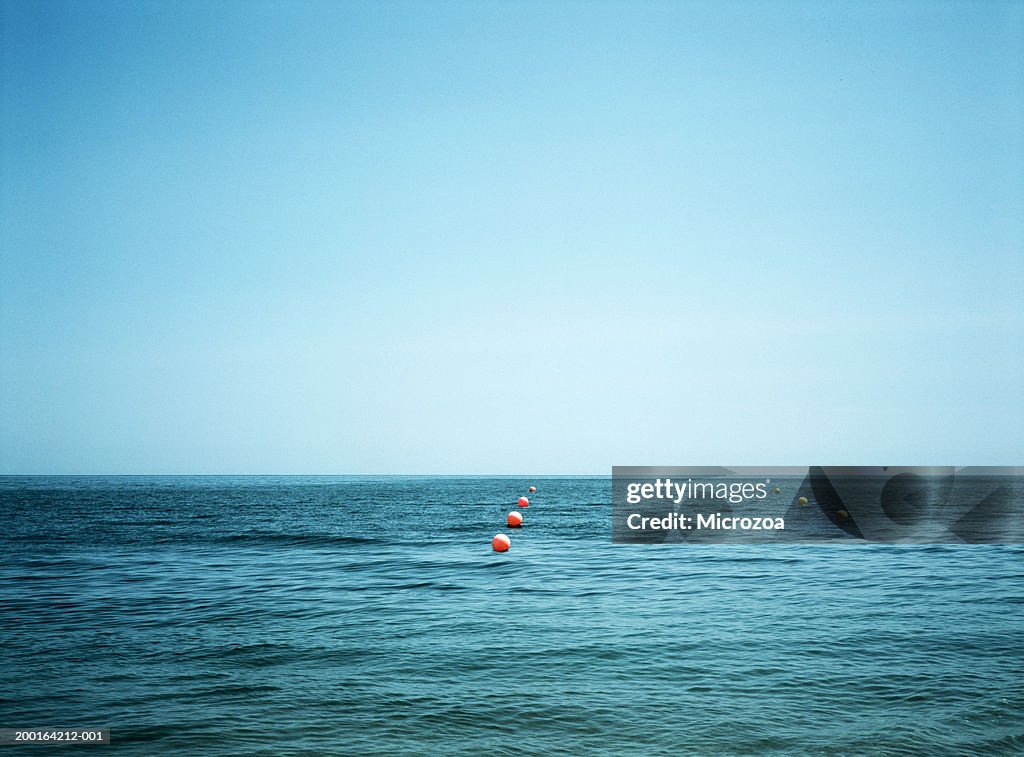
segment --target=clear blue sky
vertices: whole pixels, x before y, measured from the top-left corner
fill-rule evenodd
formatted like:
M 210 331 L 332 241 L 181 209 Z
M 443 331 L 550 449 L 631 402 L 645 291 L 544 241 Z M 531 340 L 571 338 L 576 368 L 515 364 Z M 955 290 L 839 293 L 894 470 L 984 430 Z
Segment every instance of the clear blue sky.
M 1020 464 L 1024 456 L 1024 10 L 1020 3 L 592 3 L 2 2 L 0 125 L 0 473 L 487 473 L 608 473 L 612 464 Z

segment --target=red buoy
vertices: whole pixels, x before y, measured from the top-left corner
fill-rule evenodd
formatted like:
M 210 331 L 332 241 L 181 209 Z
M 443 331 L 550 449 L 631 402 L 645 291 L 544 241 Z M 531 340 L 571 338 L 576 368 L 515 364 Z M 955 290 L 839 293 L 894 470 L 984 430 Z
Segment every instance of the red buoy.
M 523 522 L 523 515 L 516 511 L 513 511 L 508 514 L 507 518 L 507 522 L 510 527 L 517 528 L 521 526 Z
M 518 502 L 518 506 L 521 507 L 527 507 L 529 504 L 529 500 L 524 496 L 519 498 Z
M 504 552 L 508 550 L 510 546 L 510 541 L 509 537 L 503 534 L 496 534 L 492 540 L 492 547 L 495 552 Z
M 531 493 L 535 493 L 536 491 L 536 487 L 531 485 L 529 488 L 529 492 Z

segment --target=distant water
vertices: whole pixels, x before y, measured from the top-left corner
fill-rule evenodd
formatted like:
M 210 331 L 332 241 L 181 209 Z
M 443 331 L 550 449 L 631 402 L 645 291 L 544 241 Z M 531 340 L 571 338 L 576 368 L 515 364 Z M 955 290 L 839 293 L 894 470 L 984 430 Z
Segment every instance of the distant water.
M 613 546 L 610 542 L 610 480 L 601 478 L 224 477 L 8 478 L 0 478 L 0 727 L 111 727 L 112 746 L 81 747 L 76 753 L 223 755 L 416 754 L 984 755 L 1024 753 L 1024 548 L 1006 546 Z M 538 486 L 520 532 L 506 530 L 504 517 L 531 482 Z M 511 552 L 493 554 L 489 538 L 499 530 L 512 535 Z M 50 754 L 56 747 L 0 747 L 0 754 Z

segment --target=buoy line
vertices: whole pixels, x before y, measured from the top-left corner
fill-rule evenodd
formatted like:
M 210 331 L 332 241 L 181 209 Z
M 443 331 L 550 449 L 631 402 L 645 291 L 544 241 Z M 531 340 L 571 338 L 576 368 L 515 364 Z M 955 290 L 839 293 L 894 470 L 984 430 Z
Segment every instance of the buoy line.
M 492 539 L 491 543 L 493 551 L 501 553 L 508 551 L 511 545 L 511 539 L 506 535 L 502 533 L 498 533 Z M 520 528 L 524 520 L 523 514 L 516 510 L 509 512 L 506 518 L 506 522 L 509 528 Z M 519 508 L 525 508 L 529 506 L 529 501 L 527 497 L 521 496 L 518 500 L 517 504 Z M 531 494 L 537 491 L 536 486 L 532 485 L 528 489 Z

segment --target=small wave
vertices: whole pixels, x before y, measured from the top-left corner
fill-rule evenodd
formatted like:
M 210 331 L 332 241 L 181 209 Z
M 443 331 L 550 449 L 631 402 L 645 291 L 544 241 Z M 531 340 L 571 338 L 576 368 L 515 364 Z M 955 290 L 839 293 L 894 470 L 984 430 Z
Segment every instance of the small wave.
M 287 547 L 332 547 L 380 544 L 382 540 L 371 537 L 366 537 L 319 533 L 280 533 L 270 532 L 258 533 L 231 534 L 214 537 L 211 541 L 224 544 Z

